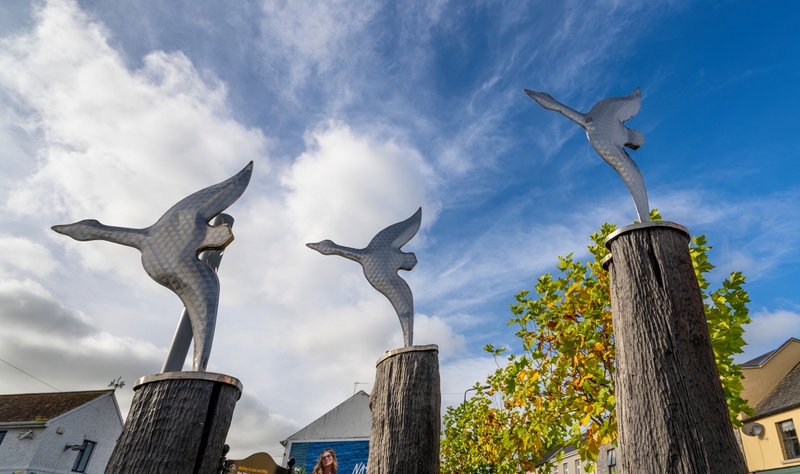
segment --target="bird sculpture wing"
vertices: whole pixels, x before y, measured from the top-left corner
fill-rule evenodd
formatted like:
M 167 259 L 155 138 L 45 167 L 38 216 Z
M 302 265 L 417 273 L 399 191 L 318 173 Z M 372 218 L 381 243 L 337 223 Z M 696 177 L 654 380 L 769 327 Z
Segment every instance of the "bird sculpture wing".
M 373 248 L 387 246 L 391 248 L 398 249 L 407 243 L 415 236 L 419 229 L 421 224 L 421 206 L 411 217 L 401 222 L 389 226 L 378 233 L 370 242 L 365 250 L 368 251 Z
M 417 261 L 413 253 L 402 252 L 400 248 L 414 237 L 421 225 L 421 207 L 412 216 L 405 220 L 385 228 L 376 235 L 364 251 L 367 257 L 361 261 L 365 276 L 371 285 L 388 299 L 396 311 L 402 327 L 404 338 L 404 343 L 406 347 L 413 345 L 413 295 L 408 285 L 397 273 L 399 269 L 410 270 L 416 265 Z
M 169 275 L 165 281 L 158 282 L 172 290 L 181 300 L 188 314 L 194 341 L 193 364 L 193 371 L 205 371 L 207 366 L 211 350 L 216 322 L 220 287 L 218 278 L 215 272 L 210 269 L 207 264 L 198 259 L 193 259 L 180 266 L 179 270 Z
M 639 87 L 635 91 L 627 96 L 606 98 L 596 103 L 589 112 L 588 115 L 596 114 L 600 110 L 607 114 L 612 114 L 615 118 L 621 122 L 626 122 L 638 114 L 641 106 L 641 92 Z
M 538 92 L 526 89 L 524 89 L 524 92 L 541 106 L 546 109 L 558 112 L 577 123 L 581 126 L 585 128 L 585 114 L 579 112 L 559 102 L 546 92 Z
M 253 163 L 251 160 L 239 173 L 220 183 L 205 188 L 186 197 L 170 208 L 153 227 L 157 227 L 164 221 L 178 219 L 172 225 L 189 226 L 199 225 L 201 220 L 207 223 L 213 218 L 235 202 L 243 193 L 247 187 L 252 175 Z M 193 250 L 196 254 L 204 250 L 222 250 L 233 238 L 228 226 L 224 224 L 213 228 L 219 230 L 209 232 L 201 246 Z M 193 219 L 188 216 L 193 213 Z
M 368 279 L 369 283 L 389 300 L 397 314 L 402 328 L 404 339 L 404 346 L 409 347 L 413 345 L 413 322 L 414 318 L 413 295 L 409 285 L 396 273 L 396 269 L 388 271 L 380 272 Z
M 629 190 L 633 199 L 640 222 L 645 222 L 649 220 L 649 206 L 644 179 L 638 166 L 623 147 L 627 146 L 636 150 L 644 141 L 644 135 L 638 130 L 628 129 L 623 123 L 637 114 L 641 106 L 641 93 L 638 87 L 634 92 L 627 96 L 607 98 L 597 102 L 587 114 L 593 121 L 587 130 L 587 136 L 598 154 L 617 171 Z

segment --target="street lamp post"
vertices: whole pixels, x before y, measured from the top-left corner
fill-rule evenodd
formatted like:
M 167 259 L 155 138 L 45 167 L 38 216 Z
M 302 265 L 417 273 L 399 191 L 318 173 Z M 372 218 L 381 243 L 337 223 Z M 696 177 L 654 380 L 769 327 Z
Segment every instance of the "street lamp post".
M 467 392 L 471 391 L 475 391 L 479 389 L 487 390 L 491 388 L 491 386 L 487 386 L 468 388 L 464 393 L 464 402 L 466 402 L 466 398 Z

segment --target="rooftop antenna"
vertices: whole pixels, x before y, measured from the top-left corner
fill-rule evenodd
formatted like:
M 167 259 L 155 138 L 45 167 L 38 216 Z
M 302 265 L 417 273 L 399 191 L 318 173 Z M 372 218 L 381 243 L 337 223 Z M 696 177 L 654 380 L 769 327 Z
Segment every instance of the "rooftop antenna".
M 113 387 L 114 390 L 124 387 L 125 383 L 125 382 L 121 380 L 121 375 L 118 379 L 114 380 L 111 381 L 108 385 L 108 387 Z
M 357 388 L 358 385 L 369 385 L 369 383 L 364 383 L 356 381 L 354 385 L 354 388 L 353 395 L 355 395 Z

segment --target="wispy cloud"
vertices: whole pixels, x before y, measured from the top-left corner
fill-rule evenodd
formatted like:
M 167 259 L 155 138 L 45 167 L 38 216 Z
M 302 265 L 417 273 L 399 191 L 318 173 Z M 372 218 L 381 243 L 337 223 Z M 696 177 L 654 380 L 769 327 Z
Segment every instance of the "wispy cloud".
M 276 441 L 346 398 L 353 380 L 371 380 L 375 361 L 386 348 L 402 346 L 400 327 L 390 303 L 367 284 L 356 264 L 320 256 L 302 244 L 329 237 L 353 246 L 365 245 L 374 233 L 424 207 L 425 227 L 415 244 L 423 243 L 425 229 L 433 223 L 439 206 L 433 184 L 438 178 L 416 150 L 390 136 L 357 132 L 344 122 L 324 120 L 308 127 L 304 152 L 285 165 L 273 165 L 267 154 L 270 141 L 261 131 L 245 127 L 232 118 L 225 85 L 208 72 L 199 72 L 183 53 L 149 52 L 139 69 L 129 69 L 118 52 L 108 45 L 108 32 L 67 0 L 52 0 L 36 8 L 34 29 L 2 40 L 0 82 L 30 123 L 28 139 L 36 141 L 36 163 L 20 181 L 7 183 L 5 209 L 37 229 L 39 239 L 51 224 L 91 217 L 116 225 L 142 227 L 152 224 L 168 206 L 188 194 L 230 176 L 251 159 L 257 162 L 251 187 L 234 209 L 236 242 L 227 250 L 221 269 L 222 303 L 210 369 L 241 377 L 248 392 L 232 432 L 243 438 Z M 4 328 L 28 324 L 3 346 L 4 359 L 31 361 L 30 369 L 63 390 L 95 385 L 120 375 L 130 382 L 159 368 L 180 309 L 177 298 L 147 279 L 135 251 L 104 243 L 77 243 L 55 235 L 36 241 L 11 233 L 2 239 L 28 260 L 2 259 L 7 306 L 24 299 L 25 307 L 7 308 Z M 463 338 L 439 317 L 419 315 L 420 337 L 441 340 L 444 354 L 462 350 Z M 99 361 L 70 383 L 64 383 L 68 363 L 79 365 L 92 356 Z M 60 333 L 43 337 L 35 328 L 66 325 L 86 334 Z M 270 420 L 271 427 L 254 434 L 247 412 L 257 419 Z M 23 309 L 51 316 L 41 324 L 23 317 Z M 284 398 L 286 386 L 304 387 L 306 395 Z M 243 442 L 232 455 L 242 454 L 254 444 Z M 130 400 L 119 391 L 124 410 Z
M 371 1 L 340 0 L 322 3 L 303 0 L 288 2 L 272 0 L 264 0 L 261 26 L 265 68 L 268 72 L 267 79 L 281 85 L 285 98 L 295 102 L 299 97 L 295 96 L 313 82 L 316 87 L 331 91 L 322 81 L 334 81 L 339 86 L 345 85 L 346 81 L 343 77 L 361 60 L 371 55 L 372 43 L 364 29 L 378 9 L 379 3 Z M 346 96 L 349 91 L 338 87 L 338 93 Z
M 165 351 L 148 342 L 111 334 L 100 330 L 85 316 L 63 306 L 43 287 L 34 281 L 3 278 L 0 282 L 0 327 L 0 358 L 26 372 L 35 374 L 46 383 L 64 391 L 106 388 L 109 381 L 120 376 L 128 382 L 128 389 L 117 393 L 120 403 L 126 413 L 132 398 L 131 386 L 133 381 L 160 363 L 165 355 Z M 2 363 L 0 367 L 0 391 L 6 393 L 51 391 L 49 387 Z
M 752 323 L 746 327 L 744 338 L 748 345 L 744 347 L 745 352 L 736 356 L 736 362 L 741 363 L 759 356 L 777 348 L 791 337 L 797 337 L 796 333 L 791 332 L 788 328 L 796 328 L 800 323 L 800 313 L 788 310 L 780 310 L 772 311 L 760 310 L 751 314 Z
M 653 200 L 654 206 L 660 209 L 666 219 L 686 224 L 693 234 L 706 233 L 715 249 L 714 263 L 718 266 L 716 272 L 726 275 L 734 271 L 741 271 L 752 281 L 765 276 L 782 265 L 800 260 L 797 256 L 800 249 L 796 237 L 800 231 L 800 211 L 792 204 L 800 201 L 800 195 L 797 191 L 777 192 L 756 197 L 750 196 L 724 196 L 709 190 L 686 190 L 655 194 Z
M 28 176 L 11 183 L 5 207 L 7 212 L 33 219 L 46 226 L 65 221 L 91 217 L 116 225 L 142 227 L 152 224 L 169 204 L 194 191 L 220 180 L 254 159 L 261 170 L 270 166 L 266 156 L 267 140 L 260 131 L 246 128 L 231 119 L 225 101 L 226 87 L 212 77 L 202 77 L 182 53 L 153 52 L 144 59 L 144 68 L 129 72 L 118 53 L 107 44 L 108 32 L 100 25 L 90 21 L 71 1 L 50 1 L 35 10 L 36 27 L 28 33 L 2 39 L 0 83 L 15 101 L 26 104 L 28 127 L 41 138 L 36 147 L 36 166 Z M 106 257 L 94 246 L 74 247 L 87 265 L 108 269 Z
M 128 23 L 130 5 L 98 4 L 89 16 L 73 0 L 50 0 L 33 5 L 33 23 L 0 40 L 0 137 L 5 175 L 0 180 L 4 228 L 0 243 L 11 252 L 0 258 L 0 301 L 4 327 L 19 328 L 14 338 L 0 333 L 0 353 L 63 389 L 101 387 L 120 375 L 129 382 L 160 367 L 181 306 L 176 297 L 147 278 L 135 251 L 105 243 L 76 243 L 48 231 L 49 225 L 91 217 L 119 226 L 149 226 L 177 199 L 229 176 L 254 159 L 255 175 L 246 194 L 233 207 L 236 240 L 226 251 L 220 272 L 222 294 L 211 369 L 239 377 L 246 387 L 230 434 L 236 458 L 275 444 L 351 395 L 353 381 L 372 381 L 375 362 L 384 350 L 402 345 L 399 323 L 389 302 L 367 284 L 357 263 L 312 252 L 302 244 L 327 238 L 351 247 L 365 246 L 376 232 L 423 207 L 423 228 L 404 249 L 416 252 L 421 262 L 413 272 L 401 272 L 414 289 L 418 311 L 416 341 L 440 344 L 443 401 L 458 404 L 466 390 L 497 366 L 476 344 L 496 335 L 498 346 L 513 337 L 504 332 L 508 299 L 551 267 L 557 254 L 584 253 L 588 236 L 599 223 L 632 221 L 633 207 L 620 182 L 607 194 L 598 194 L 586 170 L 606 166 L 586 147 L 556 163 L 552 158 L 582 132 L 569 122 L 542 111 L 520 91 L 524 87 L 547 90 L 580 110 L 608 94 L 604 84 L 631 90 L 618 64 L 653 19 L 674 7 L 670 3 L 612 2 L 519 5 L 506 2 L 310 2 L 242 2 L 242 7 L 195 1 L 187 12 L 163 2 L 134 2 L 145 13 Z M 781 201 L 798 201 L 794 194 L 725 201 L 711 193 L 654 189 L 652 200 L 668 218 L 708 233 L 728 231 L 739 240 L 712 240 L 721 270 L 741 269 L 755 278 L 767 274 L 793 253 L 797 218 Z M 1 386 L 40 391 L 38 382 L 2 372 Z M 97 18 L 111 8 L 114 24 L 132 31 L 109 31 Z M 118 392 L 124 408 L 131 391 Z M 175 39 L 198 36 L 197 43 Z

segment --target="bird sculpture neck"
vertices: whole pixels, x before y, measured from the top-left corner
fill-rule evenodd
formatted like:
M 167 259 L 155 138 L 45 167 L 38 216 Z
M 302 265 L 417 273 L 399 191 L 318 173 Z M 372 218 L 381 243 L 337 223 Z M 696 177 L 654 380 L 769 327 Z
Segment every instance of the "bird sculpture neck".
M 81 241 L 103 240 L 135 248 L 141 250 L 148 235 L 149 228 L 141 229 L 118 227 L 105 225 L 95 220 L 85 220 L 74 224 L 53 226 L 52 228 L 57 232 L 71 237 L 76 240 Z
M 147 229 L 138 229 L 110 226 L 104 226 L 97 231 L 99 235 L 95 240 L 104 240 L 123 245 L 139 249 L 141 249 L 144 241 L 148 234 Z

